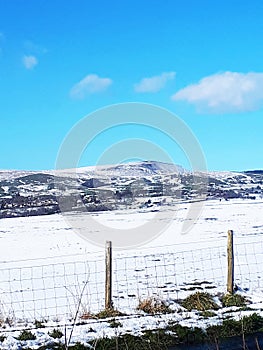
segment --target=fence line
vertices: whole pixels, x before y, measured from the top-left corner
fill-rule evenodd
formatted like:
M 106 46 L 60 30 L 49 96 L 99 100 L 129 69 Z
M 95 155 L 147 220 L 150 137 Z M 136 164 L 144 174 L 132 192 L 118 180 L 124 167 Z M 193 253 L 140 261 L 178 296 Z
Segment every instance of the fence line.
M 0 269 L 0 314 L 4 320 L 8 318 L 10 322 L 24 320 L 34 320 L 47 319 L 58 320 L 64 318 L 69 320 L 73 318 L 83 286 L 86 284 L 82 300 L 81 312 L 85 312 L 87 308 L 93 308 L 94 311 L 101 307 L 100 303 L 101 295 L 101 286 L 103 283 L 100 278 L 104 271 L 104 267 L 103 260 L 99 261 L 88 261 L 85 255 L 83 261 L 62 262 L 51 264 L 11 268 L 5 267 Z
M 258 240 L 260 241 L 245 243 L 247 244 L 237 243 L 235 246 L 235 283 L 240 286 L 245 290 L 252 290 L 256 293 L 263 294 L 263 240 Z
M 125 257 L 115 259 L 113 290 L 113 302 L 116 307 L 122 309 L 130 309 L 134 310 L 138 304 L 138 299 L 144 299 L 153 296 L 159 297 L 167 300 L 171 299 L 175 300 L 183 298 L 186 294 L 194 289 L 208 289 L 210 290 L 221 287 L 222 291 L 225 287 L 225 270 L 226 266 L 225 259 L 225 253 L 223 247 L 210 248 L 191 250 L 187 252 L 169 252 Z M 219 260 L 222 263 L 218 264 Z
M 84 287 L 79 315 L 80 317 L 91 313 L 97 313 L 105 308 L 105 256 L 89 254 L 61 257 L 61 261 L 57 261 L 58 257 L 46 261 L 40 260 L 38 265 L 36 260 L 32 266 L 32 261 L 14 262 L 2 262 L 0 266 L 0 319 L 12 324 L 22 321 L 49 320 L 70 322 L 74 317 L 81 294 Z M 113 306 L 120 311 L 130 314 L 138 314 L 137 308 L 139 300 L 154 296 L 170 302 L 176 302 L 199 289 L 213 293 L 226 292 L 227 284 L 227 253 L 226 240 L 220 246 L 210 245 L 202 248 L 178 251 L 178 245 L 162 247 L 162 252 L 158 247 L 133 254 L 113 253 L 112 268 L 112 298 Z M 248 243 L 239 238 L 234 244 L 235 274 L 235 283 L 244 290 L 263 294 L 263 241 L 257 241 Z

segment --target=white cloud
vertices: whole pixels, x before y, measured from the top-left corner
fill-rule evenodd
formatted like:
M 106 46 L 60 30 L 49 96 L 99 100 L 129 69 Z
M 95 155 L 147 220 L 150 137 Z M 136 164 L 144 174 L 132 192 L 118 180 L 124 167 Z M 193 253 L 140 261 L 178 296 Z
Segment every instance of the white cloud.
M 70 92 L 70 96 L 73 98 L 82 99 L 89 94 L 101 92 L 105 90 L 112 84 L 112 80 L 109 78 L 101 78 L 97 75 L 95 74 L 91 74 L 89 75 L 88 75 L 80 81 L 73 86 Z
M 263 73 L 256 73 L 252 72 L 248 73 L 229 72 L 229 71 L 205 77 L 195 84 L 190 85 L 180 90 L 171 97 L 174 101 L 184 100 L 195 106 L 199 112 L 225 113 L 251 111 L 260 108 L 263 103 Z
M 147 78 L 143 78 L 140 82 L 134 85 L 134 88 L 135 92 L 141 93 L 150 92 L 157 92 L 164 88 L 168 80 L 173 80 L 175 76 L 175 72 L 165 72 L 161 74 L 162 75 Z
M 36 57 L 32 55 L 24 55 L 22 59 L 22 61 L 26 69 L 33 69 L 38 63 L 38 61 Z

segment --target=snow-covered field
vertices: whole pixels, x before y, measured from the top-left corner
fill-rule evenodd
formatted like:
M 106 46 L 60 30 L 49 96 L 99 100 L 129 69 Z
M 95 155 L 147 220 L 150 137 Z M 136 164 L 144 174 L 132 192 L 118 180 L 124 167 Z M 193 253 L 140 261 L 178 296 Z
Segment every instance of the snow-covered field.
M 129 227 L 137 227 L 150 222 L 154 225 L 158 225 L 158 220 L 168 221 L 164 231 L 143 245 L 129 249 L 117 249 L 113 243 L 113 301 L 115 308 L 129 315 L 121 319 L 122 327 L 117 328 L 118 334 L 129 332 L 140 334 L 141 330 L 163 327 L 170 320 L 177 320 L 184 325 L 204 325 L 209 322 L 219 323 L 223 316 L 223 309 L 217 312 L 217 316 L 206 320 L 196 313 L 183 312 L 154 316 L 137 317 L 143 313 L 135 310 L 140 300 L 154 296 L 169 303 L 172 309 L 177 310 L 178 300 L 194 292 L 194 287 L 215 294 L 226 291 L 226 253 L 227 231 L 231 228 L 234 232 L 235 254 L 235 281 L 241 292 L 247 295 L 252 301 L 251 308 L 260 309 L 263 305 L 263 241 L 263 220 L 261 215 L 263 208 L 263 199 L 239 200 L 225 201 L 205 201 L 199 218 L 187 234 L 181 234 L 183 224 L 187 218 L 190 203 L 181 203 L 174 207 L 161 207 L 162 215 L 147 209 L 140 212 L 133 210 L 87 214 L 105 225 L 105 232 L 111 227 L 119 229 L 123 236 Z M 69 329 L 81 299 L 79 317 L 100 311 L 104 308 L 104 248 L 93 244 L 75 232 L 62 215 L 58 215 L 5 219 L 0 220 L 0 316 L 5 322 L 1 334 L 8 335 L 0 349 L 17 349 L 19 342 L 15 338 L 19 333 L 19 329 L 33 324 L 35 320 L 46 321 L 47 328 L 34 330 L 38 340 L 29 346 L 36 346 L 50 341 L 49 330 L 67 324 Z M 107 321 L 101 322 L 87 319 L 86 324 L 75 327 L 72 340 L 85 342 L 98 337 L 116 335 L 116 329 L 110 327 Z M 96 230 L 91 226 L 89 230 L 90 237 L 96 236 Z M 74 219 L 81 223 L 85 218 L 80 215 Z

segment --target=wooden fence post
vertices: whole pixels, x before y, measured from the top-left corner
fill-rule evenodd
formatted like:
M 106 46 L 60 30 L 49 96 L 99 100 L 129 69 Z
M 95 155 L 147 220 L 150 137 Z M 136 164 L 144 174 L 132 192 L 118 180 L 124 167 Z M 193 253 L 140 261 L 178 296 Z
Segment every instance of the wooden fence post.
M 105 268 L 106 266 L 105 272 L 106 270 L 105 279 L 105 309 L 110 309 L 113 307 L 112 298 L 112 242 L 110 241 L 106 241 Z
M 232 230 L 228 230 L 227 252 L 228 266 L 227 286 L 227 292 L 231 294 L 233 294 L 234 288 L 234 257 L 233 238 L 233 232 Z

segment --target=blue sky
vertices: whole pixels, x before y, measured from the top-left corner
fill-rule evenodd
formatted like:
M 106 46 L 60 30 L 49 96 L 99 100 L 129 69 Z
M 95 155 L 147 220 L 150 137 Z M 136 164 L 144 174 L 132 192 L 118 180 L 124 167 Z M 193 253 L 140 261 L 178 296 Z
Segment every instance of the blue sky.
M 55 167 L 57 154 L 62 141 L 74 125 L 85 116 L 100 108 L 116 103 L 139 102 L 154 104 L 167 109 L 181 118 L 188 126 L 199 141 L 205 155 L 209 170 L 241 170 L 263 168 L 262 160 L 263 146 L 262 138 L 263 126 L 263 47 L 262 43 L 263 25 L 263 3 L 257 0 L 248 2 L 236 1 L 184 1 L 170 0 L 134 1 L 40 0 L 0 0 L 0 114 L 1 118 L 0 141 L 1 169 L 51 169 Z M 129 137 L 142 138 L 146 135 L 139 126 L 125 132 L 113 130 L 95 139 L 88 153 L 81 158 L 80 166 L 95 164 L 104 148 Z M 160 133 L 146 132 L 149 141 L 165 149 L 174 162 L 187 166 L 186 156 L 175 150 L 175 146 Z M 152 160 L 156 156 L 153 151 Z

